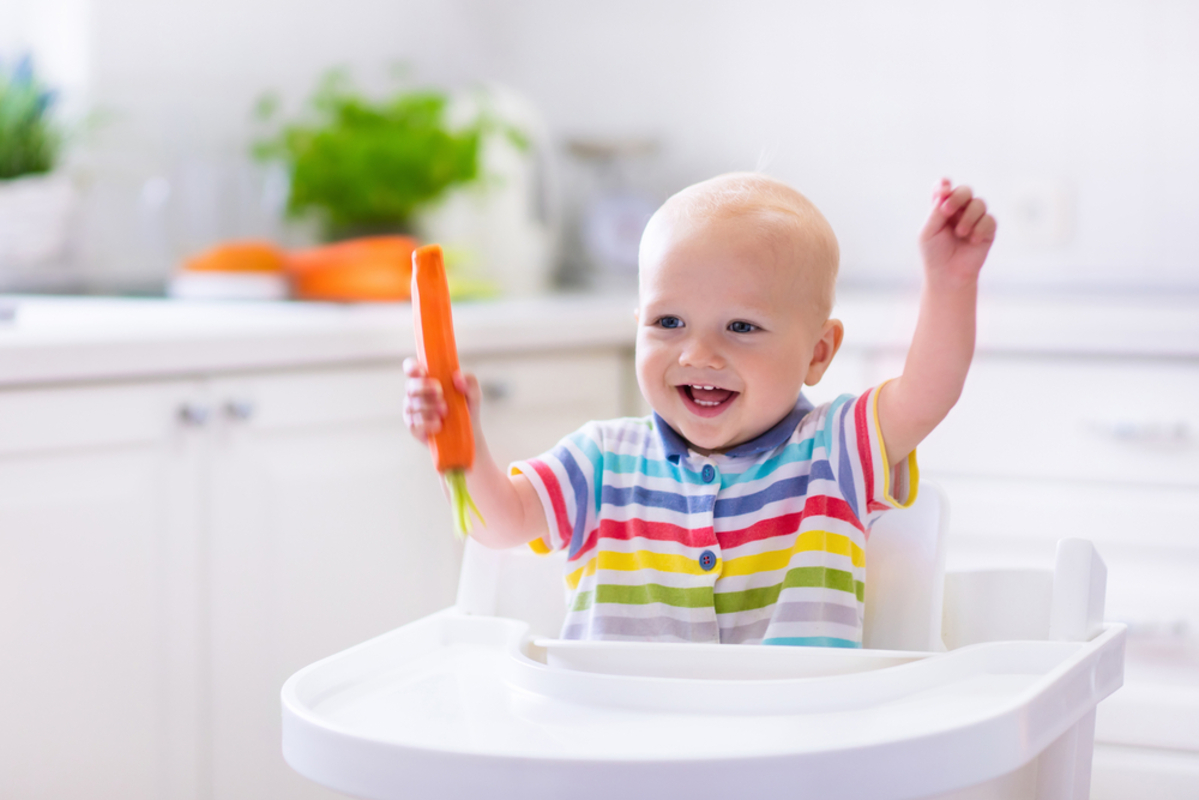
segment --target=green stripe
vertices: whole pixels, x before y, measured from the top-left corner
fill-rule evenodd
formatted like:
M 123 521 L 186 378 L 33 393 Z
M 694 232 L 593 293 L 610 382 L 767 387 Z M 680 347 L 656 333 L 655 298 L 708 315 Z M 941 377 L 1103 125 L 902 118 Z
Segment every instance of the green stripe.
M 580 592 L 576 595 L 574 603 L 571 609 L 574 612 L 587 610 L 592 606 L 594 593 L 592 590 Z
M 783 588 L 810 587 L 825 588 L 853 593 L 860 602 L 864 597 L 864 582 L 855 580 L 851 572 L 823 567 L 797 567 L 788 571 L 781 583 L 769 586 L 734 592 L 715 594 L 714 602 L 716 613 L 721 614 L 762 608 L 776 603 Z
M 678 588 L 649 583 L 633 586 L 601 584 L 596 587 L 595 602 L 634 605 L 657 603 L 678 607 L 693 608 L 713 607 L 713 591 L 711 587 Z

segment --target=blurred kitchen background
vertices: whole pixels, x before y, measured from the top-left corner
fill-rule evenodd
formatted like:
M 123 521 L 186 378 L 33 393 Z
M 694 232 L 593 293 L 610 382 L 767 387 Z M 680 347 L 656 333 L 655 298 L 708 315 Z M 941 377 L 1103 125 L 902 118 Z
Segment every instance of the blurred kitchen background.
M 1188 0 L 805 2 L 774 0 L 506 0 L 0 0 L 0 77 L 18 83 L 33 72 L 64 145 L 50 173 L 0 180 L 0 356 L 0 797 L 204 799 L 330 797 L 280 760 L 278 686 L 303 665 L 452 603 L 459 556 L 427 454 L 403 428 L 401 360 L 413 347 L 406 304 L 266 303 L 266 297 L 396 298 L 395 282 L 302 286 L 303 264 L 282 257 L 322 244 L 328 219 L 285 215 L 292 180 L 286 165 L 251 154 L 288 124 L 311 119 L 310 97 L 335 69 L 372 102 L 427 88 L 443 93 L 451 132 L 484 118 L 479 173 L 419 207 L 402 231 L 444 242 L 462 302 L 455 312 L 463 361 L 483 378 L 491 446 L 501 460 L 537 453 L 587 419 L 645 411 L 631 372 L 636 243 L 648 213 L 682 186 L 727 170 L 763 170 L 800 188 L 828 215 L 843 248 L 838 310 L 850 333 L 816 399 L 868 387 L 901 367 L 920 279 L 915 239 L 940 176 L 974 185 L 999 218 L 999 236 L 985 270 L 978 357 L 961 404 L 921 450 L 922 473 L 943 484 L 953 505 L 951 566 L 1051 565 L 1058 536 L 1092 537 L 1109 565 L 1108 618 L 1130 624 L 1127 685 L 1100 707 L 1093 798 L 1199 797 L 1199 266 L 1199 3 Z M 259 298 L 245 304 L 162 299 L 168 295 Z
M 247 152 L 258 135 L 252 111 L 261 95 L 274 91 L 294 114 L 328 68 L 344 65 L 364 89 L 380 94 L 396 88 L 391 75 L 402 64 L 412 84 L 464 91 L 481 83 L 497 83 L 522 96 L 532 110 L 554 220 L 569 218 L 579 173 L 604 169 L 603 157 L 579 158 L 567 145 L 576 139 L 635 150 L 626 188 L 656 201 L 690 182 L 726 170 L 762 168 L 802 189 L 825 211 L 842 241 L 845 281 L 854 285 L 912 285 L 916 280 L 913 240 L 933 181 L 943 174 L 977 185 L 1004 224 L 985 278 L 990 286 L 1129 291 L 1199 289 L 1199 241 L 1188 234 L 1198 216 L 1199 147 L 1197 11 L 1190 2 L 868 3 L 700 2 L 604 3 L 360 0 L 337 3 L 208 2 L 163 3 L 138 0 L 6 0 L 0 7 L 0 54 L 9 59 L 29 50 L 50 84 L 61 88 L 62 117 L 76 122 L 65 168 L 82 193 L 69 265 L 21 280 L 120 291 L 150 291 L 185 256 L 227 238 L 278 235 L 279 185 Z M 555 267 L 574 258 L 568 234 L 560 237 Z

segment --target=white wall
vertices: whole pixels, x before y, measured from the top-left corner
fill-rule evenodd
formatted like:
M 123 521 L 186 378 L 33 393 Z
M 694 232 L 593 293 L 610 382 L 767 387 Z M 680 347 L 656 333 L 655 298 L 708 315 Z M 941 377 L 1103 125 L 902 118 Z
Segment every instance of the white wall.
M 247 154 L 250 141 L 261 132 L 252 123 L 251 108 L 264 92 L 278 92 L 294 114 L 327 68 L 345 65 L 365 88 L 379 90 L 395 85 L 390 75 L 400 62 L 411 62 L 419 78 L 436 83 L 462 83 L 463 77 L 445 52 L 452 52 L 462 25 L 454 5 L 398 0 L 340 0 L 336 2 L 288 2 L 284 0 L 210 0 L 166 3 L 155 0 L 92 0 L 92 104 L 107 117 L 88 147 L 85 169 L 93 179 L 85 246 L 85 263 L 114 279 L 134 281 L 163 274 L 176 259 L 224 237 L 278 233 L 263 207 L 262 175 L 251 167 Z M 155 179 L 165 179 L 169 198 L 155 192 Z
M 530 93 L 560 132 L 653 133 L 667 144 L 673 175 L 679 184 L 729 169 L 766 168 L 809 194 L 830 218 L 842 242 L 847 279 L 905 280 L 914 260 L 914 240 L 932 184 L 941 174 L 973 183 L 997 207 L 1001 231 L 987 275 L 994 284 L 1199 285 L 1199 192 L 1199 3 L 1136 0 L 963 2 L 822 2 L 681 0 L 615 0 L 594 4 L 531 0 L 501 3 L 474 0 L 472 17 L 491 74 Z M 1042 222 L 1027 218 L 1040 209 Z
M 555 135 L 655 135 L 664 145 L 660 193 L 723 170 L 763 167 L 809 194 L 828 214 L 843 243 L 845 278 L 858 283 L 902 283 L 914 280 L 914 239 L 931 185 L 942 174 L 974 184 L 996 207 L 1002 229 L 986 278 L 994 285 L 1199 288 L 1199 193 L 1199 4 L 1185 0 L 1057 0 L 990 2 L 788 2 L 781 0 L 609 0 L 603 4 L 554 0 L 344 0 L 334 3 L 275 0 L 58 0 L 87 12 L 89 99 L 111 117 L 81 159 L 91 182 L 84 250 L 87 268 L 107 276 L 156 276 L 180 250 L 204 244 L 208 238 L 265 231 L 258 177 L 234 167 L 251 135 L 248 110 L 261 91 L 274 88 L 297 101 L 330 64 L 349 64 L 366 83 L 381 87 L 388 63 L 409 60 L 422 80 L 455 86 L 486 77 L 509 84 L 539 103 Z M 175 190 L 165 212 L 146 200 L 145 181 L 156 176 L 169 177 Z M 36 0 L 0 0 L 32 7 Z

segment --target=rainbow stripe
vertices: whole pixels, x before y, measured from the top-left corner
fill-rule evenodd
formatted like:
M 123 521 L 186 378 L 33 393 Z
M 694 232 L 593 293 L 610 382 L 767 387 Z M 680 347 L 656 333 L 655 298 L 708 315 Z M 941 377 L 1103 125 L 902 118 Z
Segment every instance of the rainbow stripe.
M 787 418 L 757 439 L 722 454 L 704 456 L 689 450 L 682 439 L 658 417 L 591 422 L 542 456 L 511 465 L 534 484 L 548 518 L 550 535 L 531 544 L 536 551 L 568 550 L 565 584 L 570 597 L 562 638 L 750 643 L 858 647 L 861 642 L 866 538 L 873 521 L 886 510 L 913 502 L 918 475 L 914 453 L 894 470 L 889 469 L 877 419 L 877 388 L 857 397 L 847 395 L 816 409 L 803 400 Z

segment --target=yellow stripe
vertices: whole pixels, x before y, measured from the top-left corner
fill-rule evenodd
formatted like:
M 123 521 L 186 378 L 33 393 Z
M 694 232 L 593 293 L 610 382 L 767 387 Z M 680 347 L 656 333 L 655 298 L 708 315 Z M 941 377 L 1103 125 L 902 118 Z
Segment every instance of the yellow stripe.
M 881 456 L 883 479 L 883 499 L 890 498 L 890 483 L 891 469 L 879 420 L 878 409 L 879 399 L 886 384 L 894 379 L 889 379 L 878 386 L 873 393 L 869 401 L 871 406 L 871 416 L 875 436 L 878 442 L 878 451 Z M 870 487 L 872 492 L 874 487 Z
M 599 553 L 599 569 L 618 571 L 633 571 L 645 569 L 652 569 L 661 572 L 700 575 L 719 571 L 720 563 L 719 558 L 713 570 L 704 570 L 700 567 L 696 558 L 675 554 L 663 554 L 650 551 L 640 550 L 629 553 L 604 551 Z
M 532 551 L 540 555 L 545 555 L 551 553 L 551 548 L 545 544 L 545 542 L 540 538 L 536 538 L 527 543 Z
M 567 584 L 571 590 L 576 588 L 582 578 L 595 573 L 596 569 L 596 558 L 593 556 L 585 565 L 567 574 L 566 579 Z
M 735 558 L 725 562 L 722 577 L 752 574 L 783 569 L 789 565 L 792 555 L 797 552 L 825 552 L 850 557 L 854 567 L 864 567 L 864 551 L 847 536 L 821 530 L 804 531 L 797 539 L 794 547 Z
M 898 508 L 908 508 L 915 502 L 919 485 L 918 480 L 919 474 L 916 462 L 915 449 L 906 457 L 909 469 L 909 496 L 906 502 L 900 503 L 892 497 L 891 482 L 892 471 L 886 450 L 885 441 L 882 435 L 878 411 L 878 403 L 883 387 L 893 379 L 889 379 L 878 386 L 870 399 L 871 407 L 871 415 L 875 436 L 878 442 L 878 449 L 881 459 L 883 478 L 883 491 L 882 500 Z

